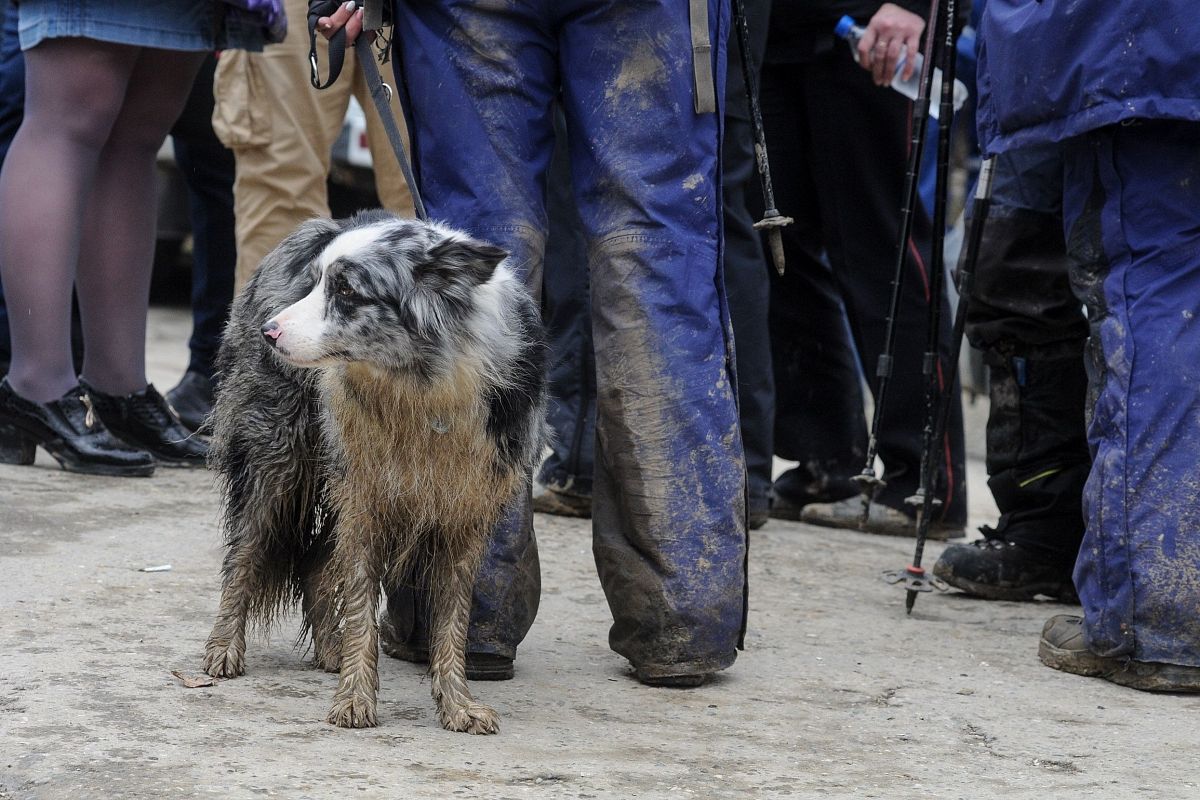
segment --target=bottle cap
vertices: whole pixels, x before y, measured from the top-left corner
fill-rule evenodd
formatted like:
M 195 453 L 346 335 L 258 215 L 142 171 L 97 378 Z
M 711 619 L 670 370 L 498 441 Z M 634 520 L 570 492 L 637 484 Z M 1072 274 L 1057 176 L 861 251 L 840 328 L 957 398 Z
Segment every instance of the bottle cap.
M 847 15 L 841 17 L 837 23 L 834 30 L 836 36 L 840 38 L 845 38 L 855 26 L 855 20 L 851 17 Z

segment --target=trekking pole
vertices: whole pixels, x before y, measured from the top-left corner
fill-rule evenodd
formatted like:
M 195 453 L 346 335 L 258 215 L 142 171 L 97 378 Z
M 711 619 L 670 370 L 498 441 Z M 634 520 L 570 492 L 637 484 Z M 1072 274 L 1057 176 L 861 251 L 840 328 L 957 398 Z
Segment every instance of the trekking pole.
M 916 202 L 921 157 L 927 132 L 931 89 L 932 85 L 937 24 L 942 8 L 941 0 L 931 0 L 924 48 L 918 95 L 913 106 L 912 129 L 901 211 L 901 224 L 897 243 L 891 295 L 885 331 L 884 347 L 876 366 L 877 383 L 874 393 L 874 406 L 865 464 L 862 472 L 852 478 L 863 494 L 863 508 L 860 527 L 866 527 L 871 503 L 879 491 L 886 486 L 886 482 L 876 474 L 874 463 L 877 454 L 881 419 L 893 366 L 896 332 L 908 242 L 911 233 Z M 943 92 L 947 82 L 943 79 Z
M 959 298 L 951 340 L 950 367 L 950 381 L 942 394 L 930 443 L 935 446 L 944 434 L 953 398 L 952 389 L 960 355 L 977 262 L 985 225 L 990 208 L 994 162 L 988 158 L 982 165 L 972 206 L 970 226 L 965 253 L 958 270 L 957 283 Z M 907 591 L 906 600 L 906 612 L 911 614 L 917 593 L 937 589 L 942 592 L 948 588 L 939 578 L 927 576 L 921 562 L 928 530 L 930 506 L 926 495 L 918 522 L 916 547 L 912 563 L 904 569 L 885 572 L 884 577 L 889 583 L 902 584 Z M 932 469 L 925 467 L 922 473 L 922 484 L 926 486 L 931 479 Z M 932 460 L 932 447 L 927 445 L 928 457 Z
M 945 588 L 926 577 L 921 562 L 934 508 L 942 505 L 942 501 L 934 497 L 936 468 L 940 460 L 934 455 L 945 434 L 946 419 L 952 399 L 955 374 L 954 366 L 944 369 L 940 358 L 941 326 L 941 297 L 945 280 L 944 248 L 948 198 L 949 156 L 953 108 L 953 88 L 956 60 L 954 21 L 956 0 L 945 0 L 942 24 L 944 38 L 939 52 L 942 74 L 932 235 L 927 337 L 923 363 L 926 393 L 919 485 L 916 493 L 905 500 L 908 505 L 916 507 L 916 550 L 913 561 L 900 575 L 907 590 L 906 601 L 907 613 L 911 613 L 918 592 Z M 955 329 L 961 316 L 965 324 L 965 306 L 960 302 Z M 951 345 L 956 352 L 960 346 L 960 340 Z M 888 573 L 889 581 L 899 573 Z
M 950 337 L 950 362 L 956 368 L 962 351 L 962 334 L 966 330 L 967 312 L 974 286 L 974 272 L 979 259 L 979 247 L 983 240 L 983 232 L 991 205 L 991 186 L 993 162 L 989 157 L 979 170 L 979 180 L 971 207 L 971 229 L 967 236 L 966 251 L 959 266 L 958 275 L 959 305 L 954 314 L 954 331 Z M 925 547 L 925 538 L 929 531 L 929 505 L 924 505 L 923 517 L 918 517 L 917 532 L 917 548 L 911 564 L 903 569 L 883 573 L 887 583 L 902 583 L 907 591 L 905 606 L 911 615 L 918 591 L 943 590 L 948 588 L 939 578 L 926 576 L 924 568 L 920 564 Z M 937 412 L 937 421 L 934 431 L 934 444 L 944 435 L 953 397 L 949 387 L 942 393 L 941 406 Z
M 767 152 L 765 133 L 759 101 L 757 78 L 750 49 L 750 35 L 743 0 L 734 0 L 733 9 L 735 25 L 737 30 L 742 69 L 755 141 L 755 156 L 764 198 L 765 209 L 763 218 L 754 224 L 755 229 L 766 230 L 773 263 L 779 276 L 784 275 L 785 261 L 781 228 L 793 222 L 793 218 L 784 216 L 776 209 Z

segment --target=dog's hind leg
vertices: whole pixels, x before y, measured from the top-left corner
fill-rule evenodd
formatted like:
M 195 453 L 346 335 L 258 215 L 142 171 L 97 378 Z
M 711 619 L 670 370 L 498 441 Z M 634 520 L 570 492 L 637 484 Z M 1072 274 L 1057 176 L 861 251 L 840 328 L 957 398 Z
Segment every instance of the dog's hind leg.
M 465 671 L 465 656 L 472 592 L 482 555 L 483 541 L 470 546 L 471 553 L 437 554 L 434 559 L 431 583 L 433 627 L 430 655 L 431 688 L 442 725 L 448 730 L 478 734 L 491 734 L 499 732 L 499 717 L 493 708 L 475 701 L 467 686 Z
M 379 603 L 382 566 L 377 546 L 372 546 L 372 537 L 363 531 L 339 531 L 334 558 L 342 591 L 342 609 L 343 619 L 339 685 L 327 721 L 340 727 L 362 728 L 377 726 L 376 702 L 378 687 L 378 640 L 377 611 Z
M 312 638 L 314 659 L 314 665 L 328 672 L 338 672 L 341 660 L 340 615 L 339 607 L 340 591 L 328 551 L 323 548 L 321 552 L 314 555 L 304 568 L 301 590 L 301 602 L 305 623 Z
M 226 557 L 221 599 L 217 618 L 206 644 L 203 670 L 212 677 L 226 678 L 238 677 L 244 673 L 245 634 L 247 618 L 254 597 L 259 590 L 261 581 L 261 564 L 257 563 L 261 556 L 256 547 L 245 545 L 230 549 Z

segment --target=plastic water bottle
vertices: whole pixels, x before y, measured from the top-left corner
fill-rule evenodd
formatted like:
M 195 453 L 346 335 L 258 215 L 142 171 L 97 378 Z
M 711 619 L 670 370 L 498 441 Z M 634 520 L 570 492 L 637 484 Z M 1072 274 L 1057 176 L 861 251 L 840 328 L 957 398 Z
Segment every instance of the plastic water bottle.
M 901 77 L 906 60 L 905 51 L 902 49 L 890 87 L 912 100 L 916 100 L 919 92 L 920 75 L 923 63 L 923 56 L 919 51 L 915 55 L 914 69 L 911 76 L 907 81 Z M 859 63 L 858 44 L 866 29 L 857 25 L 851 17 L 843 16 L 835 27 L 835 35 L 848 41 L 854 60 Z M 930 115 L 935 119 L 939 118 L 942 77 L 940 69 L 934 67 L 930 101 Z M 969 94 L 965 85 L 956 79 L 954 83 L 953 96 L 953 108 L 957 112 L 965 102 Z

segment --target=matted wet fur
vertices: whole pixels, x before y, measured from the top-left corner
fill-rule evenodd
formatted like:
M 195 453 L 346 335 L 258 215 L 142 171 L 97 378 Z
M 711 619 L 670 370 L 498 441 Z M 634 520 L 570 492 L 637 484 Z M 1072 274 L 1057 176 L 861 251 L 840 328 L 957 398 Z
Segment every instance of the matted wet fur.
M 378 636 L 376 620 L 381 580 L 393 585 L 415 560 L 427 567 L 432 613 L 430 664 L 432 691 L 444 728 L 494 734 L 499 726 L 494 710 L 473 700 L 465 681 L 465 647 L 472 588 L 491 528 L 526 484 L 545 437 L 544 337 L 537 309 L 522 285 L 503 264 L 505 252 L 438 224 L 401 219 L 384 212 L 366 212 L 346 221 L 307 221 L 269 254 L 233 306 L 218 363 L 221 379 L 212 418 L 211 467 L 218 473 L 224 496 L 227 549 L 219 614 L 206 646 L 204 670 L 217 678 L 243 674 L 247 621 L 267 621 L 283 607 L 299 602 L 317 666 L 341 675 L 328 721 L 343 727 L 376 726 Z

